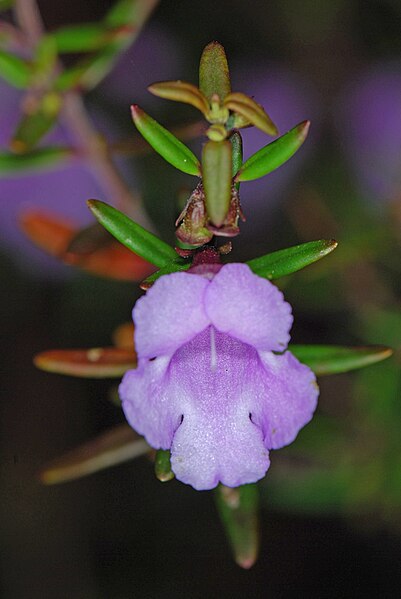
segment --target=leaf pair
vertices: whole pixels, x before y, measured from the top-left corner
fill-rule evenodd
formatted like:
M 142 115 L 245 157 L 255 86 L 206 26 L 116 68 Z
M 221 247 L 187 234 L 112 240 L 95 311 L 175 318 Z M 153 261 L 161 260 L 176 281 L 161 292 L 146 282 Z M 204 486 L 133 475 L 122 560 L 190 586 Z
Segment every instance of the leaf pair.
M 227 59 L 223 46 L 217 42 L 212 42 L 204 48 L 200 61 L 199 76 L 199 87 L 184 81 L 169 81 L 154 83 L 148 88 L 151 93 L 162 98 L 189 104 L 200 110 L 208 122 L 221 125 L 222 140 L 227 138 L 231 130 L 253 125 L 270 135 L 274 136 L 278 134 L 277 128 L 261 106 L 255 102 L 252 98 L 241 92 L 231 92 L 231 86 Z M 213 132 L 213 127 L 208 131 Z M 209 139 L 213 139 L 212 134 Z
M 205 158 L 207 161 L 209 150 L 205 151 L 202 160 L 202 166 L 197 158 L 190 149 L 166 129 L 137 106 L 132 106 L 132 116 L 137 129 L 153 148 L 157 152 L 169 163 L 182 172 L 195 176 L 205 175 L 208 165 L 205 169 Z M 237 164 L 237 169 L 233 173 L 230 162 L 230 173 L 236 183 L 260 178 L 275 170 L 291 158 L 304 142 L 308 133 L 310 125 L 309 121 L 304 121 L 284 135 L 262 148 L 248 159 L 241 167 Z M 228 161 L 229 150 L 224 142 L 214 142 L 208 141 L 205 147 L 210 143 L 210 153 L 213 157 L 212 161 Z M 221 143 L 221 150 L 217 151 L 217 143 Z
M 179 258 L 174 249 L 153 234 L 147 231 L 128 217 L 113 207 L 99 200 L 89 200 L 88 205 L 97 220 L 117 239 L 132 251 L 151 263 L 163 270 L 163 274 L 184 269 L 189 267 L 189 263 Z M 270 279 L 275 279 L 295 272 L 322 258 L 332 251 L 337 247 L 337 242 L 333 240 L 320 240 L 299 245 L 272 253 L 246 262 L 256 275 Z M 155 273 L 152 280 L 161 274 Z

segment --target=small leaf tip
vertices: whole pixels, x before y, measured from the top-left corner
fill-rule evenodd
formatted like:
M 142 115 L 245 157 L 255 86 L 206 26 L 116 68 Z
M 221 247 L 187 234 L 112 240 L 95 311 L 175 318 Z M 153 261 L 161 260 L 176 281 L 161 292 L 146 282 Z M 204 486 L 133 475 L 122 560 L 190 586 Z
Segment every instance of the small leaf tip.
M 143 113 L 142 109 L 136 104 L 132 104 L 130 108 L 132 117 L 135 121 L 135 119 L 140 117 Z

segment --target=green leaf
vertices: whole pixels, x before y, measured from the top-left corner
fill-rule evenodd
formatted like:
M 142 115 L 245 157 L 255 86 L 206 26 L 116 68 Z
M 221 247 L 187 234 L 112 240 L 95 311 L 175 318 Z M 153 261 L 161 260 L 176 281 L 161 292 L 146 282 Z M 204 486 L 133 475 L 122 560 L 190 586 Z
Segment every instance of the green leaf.
M 138 130 L 146 140 L 153 148 L 157 152 L 168 162 L 178 169 L 188 174 L 196 176 L 200 176 L 200 165 L 198 160 L 191 150 L 172 134 L 153 119 L 137 106 L 131 106 L 133 120 Z
M 310 125 L 310 121 L 304 121 L 295 127 L 287 133 L 261 149 L 250 157 L 243 165 L 241 169 L 235 177 L 235 181 L 250 181 L 264 176 L 278 168 L 293 156 L 306 139 Z
M 203 146 L 202 159 L 202 179 L 205 195 L 205 200 L 208 217 L 213 224 L 217 227 L 221 226 L 225 221 L 230 206 L 231 194 L 232 172 L 232 146 L 230 141 L 209 141 Z
M 110 32 L 106 29 L 104 25 L 97 23 L 83 23 L 78 25 L 66 26 L 54 32 L 53 36 L 56 42 L 59 53 L 71 53 L 90 52 L 103 48 L 110 40 Z
M 229 541 L 233 551 L 235 561 L 242 568 L 249 569 L 255 562 L 257 558 L 259 549 L 259 524 L 258 520 L 259 494 L 257 485 L 253 484 L 249 484 L 234 488 L 230 488 L 223 485 L 219 485 L 215 492 L 216 505 L 227 535 Z
M 303 363 L 307 365 L 319 376 L 346 372 L 364 367 L 386 359 L 392 355 L 392 349 L 383 346 L 351 347 L 345 347 L 333 345 L 290 345 L 289 350 Z
M 147 289 L 159 278 L 164 275 L 169 274 L 175 272 L 184 272 L 190 268 L 191 262 L 181 260 L 175 260 L 170 262 L 166 265 L 154 273 L 153 273 L 143 281 L 140 286 L 143 289 Z
M 267 134 L 273 136 L 278 135 L 278 129 L 267 114 L 264 109 L 251 98 L 245 94 L 238 92 L 227 94 L 224 102 L 224 106 L 241 117 L 237 126 L 242 127 L 243 119 L 250 124 L 255 126 Z M 234 125 L 236 125 L 236 118 L 234 118 Z
M 120 27 L 130 25 L 140 28 L 145 23 L 151 12 L 158 3 L 158 0 L 121 0 L 116 2 L 107 14 L 104 20 L 104 22 L 113 27 Z
M 11 149 L 17 153 L 25 153 L 32 149 L 41 139 L 56 123 L 59 112 L 61 108 L 61 99 L 58 94 L 51 92 L 42 97 L 35 110 L 23 116 L 18 126 L 10 145 Z
M 93 56 L 86 57 L 58 77 L 56 88 L 61 91 L 77 87 L 86 90 L 92 89 L 110 72 L 121 53 L 131 45 L 139 34 L 146 20 L 157 3 L 157 0 L 122 0 L 116 4 L 106 16 L 101 26 L 88 24 L 83 26 L 74 40 L 72 28 L 65 28 L 56 33 L 59 39 L 59 49 L 64 52 L 81 51 L 84 43 L 88 49 L 99 51 Z M 87 38 L 85 41 L 85 27 Z
M 18 88 L 24 89 L 29 87 L 32 74 L 32 70 L 30 64 L 17 56 L 0 49 L 0 76 L 10 84 Z
M 0 11 L 3 11 L 8 9 L 13 6 L 14 2 L 14 0 L 0 0 Z
M 178 81 L 167 81 L 154 83 L 148 87 L 148 91 L 159 97 L 170 100 L 189 104 L 201 111 L 202 113 L 206 113 L 210 109 L 207 100 L 197 87 L 192 84 L 180 80 Z
M 214 94 L 218 95 L 220 100 L 223 101 L 225 97 L 231 90 L 229 72 L 227 60 L 224 48 L 220 43 L 213 41 L 206 46 L 203 51 L 200 62 L 199 73 L 199 88 L 210 101 Z
M 247 263 L 254 273 L 262 277 L 269 279 L 275 279 L 295 272 L 319 260 L 334 250 L 338 245 L 335 240 L 319 240 L 298 245 L 271 253 L 248 261 Z
M 161 268 L 178 257 L 173 248 L 145 229 L 125 215 L 113 207 L 105 203 L 98 200 L 89 200 L 87 203 L 90 209 L 98 221 L 119 241 L 129 249 L 149 262 Z
M 54 89 L 57 91 L 62 93 L 70 90 L 78 88 L 81 84 L 82 79 L 87 71 L 89 66 L 89 62 L 85 60 L 79 62 L 75 65 L 62 71 L 55 79 L 54 84 Z
M 143 438 L 139 437 L 129 425 L 121 424 L 101 434 L 97 437 L 74 449 L 46 465 L 39 474 L 41 481 L 46 485 L 58 484 L 74 480 L 136 458 L 150 451 L 150 447 Z
M 65 161 L 73 156 L 73 150 L 61 147 L 46 147 L 34 150 L 26 154 L 15 154 L 7 152 L 0 152 L 0 178 L 7 177 L 14 174 L 20 176 L 26 172 L 38 171 L 50 169 L 55 166 Z
M 156 451 L 155 464 L 155 474 L 158 480 L 162 482 L 166 482 L 174 478 L 174 474 L 171 468 L 170 454 L 170 450 L 164 450 L 160 449 Z

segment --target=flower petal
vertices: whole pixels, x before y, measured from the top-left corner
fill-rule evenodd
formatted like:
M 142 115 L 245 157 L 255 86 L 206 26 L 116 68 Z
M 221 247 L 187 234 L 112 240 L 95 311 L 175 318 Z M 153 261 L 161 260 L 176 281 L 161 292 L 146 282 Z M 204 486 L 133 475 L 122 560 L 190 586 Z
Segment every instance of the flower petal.
M 202 276 L 180 272 L 167 275 L 158 279 L 142 298 L 137 301 L 133 311 L 133 318 L 136 326 L 135 339 L 136 348 L 139 358 L 149 358 L 172 353 L 178 348 L 206 328 L 210 322 L 204 310 L 203 303 L 204 291 L 211 282 Z
M 156 448 L 169 449 L 171 444 L 174 433 L 182 420 L 182 412 L 179 407 L 179 398 L 168 393 L 168 369 L 170 361 L 170 356 L 164 356 L 153 360 L 143 359 L 139 361 L 137 369 L 131 370 L 125 374 L 119 387 L 119 393 L 125 415 L 129 423 L 136 431 L 144 436 L 150 445 Z
M 286 348 L 290 338 L 289 333 L 293 320 L 290 305 L 284 301 L 283 294 L 270 282 L 254 274 L 246 264 L 226 264 L 215 276 L 206 291 L 205 298 L 205 310 L 213 324 L 219 331 L 226 333 L 260 350 L 272 350 L 281 351 Z
M 254 404 L 251 408 L 251 420 L 263 430 L 265 446 L 269 449 L 277 449 L 291 443 L 296 437 L 300 429 L 310 421 L 316 408 L 317 400 L 319 392 L 313 372 L 306 366 L 300 363 L 290 352 L 286 352 L 282 355 L 275 355 L 269 352 L 259 352 L 261 363 L 264 367 L 264 375 L 254 384 L 255 398 Z
M 210 327 L 175 353 L 169 366 L 169 397 L 179 397 L 183 420 L 175 433 L 171 449 L 171 465 L 177 478 L 199 490 L 211 489 L 220 482 L 232 487 L 256 481 L 264 476 L 269 466 L 268 452 L 263 443 L 263 433 L 250 419 L 250 408 L 253 402 L 253 379 L 259 376 L 258 370 L 263 372 L 257 352 L 251 347 Z

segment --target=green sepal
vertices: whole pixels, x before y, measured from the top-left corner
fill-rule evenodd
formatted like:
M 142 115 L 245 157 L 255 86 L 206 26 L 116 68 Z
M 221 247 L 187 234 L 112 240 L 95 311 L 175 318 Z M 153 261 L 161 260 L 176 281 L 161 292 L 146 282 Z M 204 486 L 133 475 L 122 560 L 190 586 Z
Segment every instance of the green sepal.
M 223 224 L 227 215 L 229 209 L 231 197 L 232 173 L 232 146 L 230 141 L 209 141 L 204 145 L 202 155 L 202 181 L 204 189 L 207 214 L 212 224 L 218 227 Z
M 259 519 L 258 515 L 259 505 L 259 491 L 256 484 L 249 484 L 234 488 L 230 488 L 223 485 L 219 485 L 215 492 L 216 505 L 228 539 L 230 543 L 236 563 L 242 568 L 249 569 L 255 562 L 257 558 L 259 549 Z
M 148 277 L 140 284 L 141 288 L 146 289 L 150 287 L 157 279 L 164 275 L 169 274 L 176 272 L 184 272 L 190 268 L 192 262 L 185 261 L 179 258 L 170 262 Z
M 41 99 L 39 104 L 34 112 L 26 114 L 23 116 L 10 143 L 11 149 L 17 153 L 24 153 L 30 151 L 56 123 L 61 106 L 62 101 L 59 95 L 53 92 L 50 92 Z
M 98 50 L 105 46 L 110 40 L 110 31 L 107 30 L 104 25 L 97 23 L 83 23 L 78 25 L 66 26 L 54 32 L 53 36 L 56 42 L 59 53 L 71 53 L 90 52 Z
M 282 136 L 262 148 L 248 159 L 242 166 L 235 178 L 235 182 L 249 181 L 260 178 L 275 170 L 293 156 L 306 139 L 310 125 L 310 121 L 304 121 Z
M 230 136 L 230 140 L 232 147 L 232 176 L 234 176 L 240 169 L 243 162 L 243 155 L 242 138 L 240 133 L 237 131 Z M 239 188 L 239 183 L 236 183 L 237 189 Z
M 133 121 L 140 133 L 152 147 L 157 152 L 168 162 L 175 167 L 185 173 L 195 176 L 200 176 L 201 171 L 199 161 L 189 148 L 185 145 L 171 133 L 136 105 L 131 107 Z
M 37 149 L 25 154 L 15 154 L 8 152 L 0 152 L 0 179 L 15 174 L 20 176 L 26 172 L 38 171 L 50 169 L 54 166 L 72 157 L 73 153 L 73 149 L 62 147 L 46 147 Z
M 210 100 L 215 93 L 219 96 L 220 101 L 223 101 L 225 97 L 231 90 L 229 71 L 228 64 L 224 48 L 220 43 L 213 41 L 204 48 L 200 61 L 199 74 L 199 87 L 205 96 Z
M 170 457 L 171 457 L 170 450 L 160 449 L 156 451 L 155 462 L 155 474 L 157 479 L 162 482 L 166 482 L 171 480 L 174 478 L 174 474 L 171 468 L 171 464 Z
M 129 249 L 149 262 L 161 268 L 173 260 L 178 257 L 175 250 L 156 236 L 145 229 L 133 221 L 127 216 L 113 207 L 99 200 L 89 200 L 87 204 L 97 220 L 119 241 Z
M 338 244 L 336 240 L 319 240 L 298 245 L 271 253 L 265 255 L 251 260 L 247 262 L 248 265 L 255 274 L 270 280 L 291 274 L 319 260 L 334 250 Z
M 29 63 L 15 55 L 0 49 L 0 77 L 16 88 L 25 89 L 29 87 L 32 75 L 32 68 Z
M 390 348 L 383 346 L 347 347 L 332 345 L 290 345 L 288 349 L 292 353 L 303 363 L 309 366 L 318 376 L 342 373 L 361 368 L 381 361 L 391 356 L 393 352 Z

